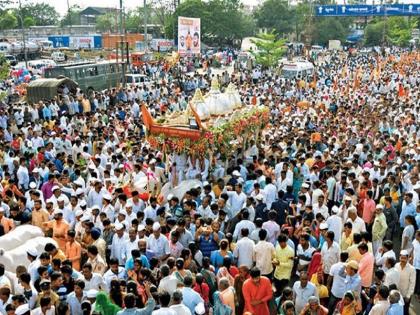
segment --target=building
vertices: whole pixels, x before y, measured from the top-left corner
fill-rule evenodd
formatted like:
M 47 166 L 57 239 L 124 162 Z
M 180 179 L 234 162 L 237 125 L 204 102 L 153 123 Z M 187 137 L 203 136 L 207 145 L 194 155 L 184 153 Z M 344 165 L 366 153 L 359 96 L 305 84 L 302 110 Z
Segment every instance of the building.
M 113 14 L 117 15 L 119 11 L 119 10 L 115 8 L 97 7 L 86 7 L 85 9 L 80 12 L 80 17 L 81 25 L 95 25 L 97 17 L 102 15 L 109 14 Z

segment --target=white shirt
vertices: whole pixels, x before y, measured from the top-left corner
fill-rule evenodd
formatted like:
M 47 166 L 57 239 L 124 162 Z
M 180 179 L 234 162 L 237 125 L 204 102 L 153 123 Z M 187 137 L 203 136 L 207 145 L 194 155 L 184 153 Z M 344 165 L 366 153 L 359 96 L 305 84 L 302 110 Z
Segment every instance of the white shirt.
M 154 310 L 152 313 L 152 315 L 177 315 L 177 312 L 174 310 L 170 308 L 166 307 L 162 308 L 161 308 L 157 310 Z
M 30 312 L 31 315 L 55 315 L 55 306 L 52 305 L 50 309 L 46 311 L 46 313 L 44 314 L 41 308 L 42 307 L 39 307 L 35 309 Z M 78 314 L 76 313 L 71 313 L 74 314 Z
M 329 274 L 331 266 L 336 263 L 339 262 L 340 256 L 340 249 L 339 245 L 335 242 L 333 242 L 329 248 L 327 241 L 325 241 L 322 247 L 321 252 L 322 260 L 323 264 L 324 272 L 325 273 Z
M 334 214 L 327 219 L 326 222 L 328 226 L 328 231 L 333 231 L 334 233 L 334 241 L 338 243 L 339 243 L 341 238 L 343 226 L 342 218 L 335 214 Z
M 135 249 L 139 249 L 138 246 L 138 238 L 136 237 L 137 238 L 133 241 L 132 241 L 129 239 L 126 240 L 124 248 L 125 250 L 125 254 L 126 260 L 130 259 L 132 256 L 131 251 Z
M 272 209 L 271 208 L 272 203 L 276 200 L 277 196 L 277 191 L 276 186 L 271 183 L 266 186 L 265 186 L 263 190 L 265 195 L 267 207 L 268 209 Z
M 410 298 L 413 293 L 414 293 L 414 289 L 416 280 L 416 273 L 415 269 L 411 264 L 407 263 L 404 269 L 402 269 L 400 263 L 397 263 L 395 267 L 400 276 L 400 280 L 399 283 L 398 288 L 401 294 L 404 298 Z
M 89 192 L 87 200 L 88 207 L 98 206 L 100 210 L 102 207 L 103 195 L 105 194 L 105 190 L 103 188 L 99 193 L 94 189 L 93 189 Z
M 243 228 L 247 228 L 250 235 L 255 229 L 255 224 L 249 220 L 241 220 L 235 227 L 234 233 L 233 234 L 233 238 L 239 240 L 242 238 L 241 231 Z
M 178 315 L 191 315 L 191 311 L 185 305 L 181 304 L 177 304 L 175 305 L 171 305 L 169 308 L 174 311 Z M 171 313 L 167 313 L 165 314 L 169 314 Z M 152 313 L 153 315 L 155 314 L 153 313 Z
M 321 213 L 325 220 L 326 219 L 329 217 L 328 207 L 324 204 L 320 206 L 319 205 L 318 201 L 317 203 L 313 204 L 313 211 L 315 216 L 319 213 Z
M 272 259 L 273 258 L 275 254 L 275 250 L 274 246 L 271 242 L 265 241 L 261 241 L 261 240 L 255 245 L 254 250 L 254 260 L 256 263 L 256 267 L 260 269 L 262 275 L 266 275 L 270 274 L 273 270 Z
M 166 291 L 170 294 L 172 295 L 175 291 L 177 288 L 178 283 L 178 279 L 173 275 L 169 275 L 161 279 L 161 280 L 159 283 L 158 292 Z
M 157 257 L 159 257 L 170 254 L 170 251 L 169 242 L 167 238 L 161 234 L 160 234 L 157 240 L 155 236 L 156 235 L 150 235 L 147 242 L 147 248 L 154 252 L 155 253 Z
M 118 274 L 116 274 L 110 269 L 104 274 L 103 278 L 105 283 L 107 293 L 108 291 L 109 293 L 110 289 L 111 281 L 115 279 L 121 280 L 122 279 L 126 279 L 126 272 L 124 268 L 122 267 L 118 267 Z
M 385 263 L 387 258 L 392 258 L 396 259 L 396 256 L 394 251 L 392 250 L 390 250 L 382 254 L 378 250 L 375 256 L 375 262 L 377 266 L 382 266 L 382 268 L 381 269 L 386 272 L 387 270 L 386 266 L 385 268 Z
M 128 235 L 125 233 L 120 237 L 115 233 L 112 240 L 111 249 L 111 257 L 114 257 L 118 259 L 120 265 L 124 265 L 127 258 L 125 254 L 126 253 L 125 248 L 126 242 L 128 239 Z
M 228 194 L 230 203 L 229 216 L 231 218 L 232 218 L 246 205 L 246 201 L 247 197 L 242 191 L 239 195 L 236 191 L 227 191 L 226 193 Z
M 352 223 L 352 230 L 353 234 L 358 233 L 364 232 L 366 231 L 366 227 L 365 223 L 362 218 L 359 217 L 358 216 L 354 222 L 349 218 L 347 221 Z
M 398 285 L 400 280 L 400 275 L 398 271 L 397 271 L 395 267 L 389 269 L 385 272 L 385 276 L 384 285 L 388 286 L 392 284 L 394 284 Z
M 255 244 L 252 240 L 247 237 L 244 237 L 238 241 L 234 250 L 234 257 L 236 257 L 238 262 L 237 264 L 238 266 L 245 265 L 249 267 L 250 268 L 252 268 L 253 264 L 254 250 Z
M 413 245 L 413 253 L 412 251 L 413 257 L 413 266 L 418 270 L 420 270 L 420 242 L 415 239 L 414 239 L 412 243 Z
M 345 279 L 346 281 L 345 274 L 343 274 L 343 273 L 345 266 L 346 265 L 342 262 L 338 262 L 338 263 L 333 264 L 330 269 L 329 275 L 333 277 L 332 287 L 331 288 L 331 292 L 334 296 L 338 298 L 342 298 L 344 295 L 346 291 L 346 284 Z
M 271 242 L 274 246 L 276 244 L 278 235 L 280 234 L 280 226 L 274 221 L 270 220 L 268 221 L 263 223 L 262 228 L 266 230 L 267 232 L 267 241 Z
M 83 290 L 87 291 L 93 289 L 98 291 L 102 289 L 102 290 L 105 289 L 105 284 L 102 276 L 98 273 L 92 273 L 92 278 L 89 280 L 82 276 L 81 280 L 83 280 L 85 284 L 85 289 Z

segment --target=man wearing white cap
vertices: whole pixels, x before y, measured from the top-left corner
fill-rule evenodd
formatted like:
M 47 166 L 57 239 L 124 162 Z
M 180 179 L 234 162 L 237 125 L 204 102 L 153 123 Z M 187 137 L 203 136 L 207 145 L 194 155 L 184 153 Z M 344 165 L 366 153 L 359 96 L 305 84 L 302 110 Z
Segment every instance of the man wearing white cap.
M 338 215 L 339 209 L 337 206 L 333 206 L 331 210 L 332 215 L 327 218 L 326 223 L 328 226 L 328 231 L 333 231 L 334 233 L 334 241 L 340 244 L 343 226 L 343 222 L 342 218 Z
M 301 194 L 306 196 L 305 206 L 308 206 L 312 204 L 311 201 L 311 196 L 309 192 L 310 185 L 306 182 L 302 184 L 301 189 Z
M 64 204 L 66 207 L 69 203 L 69 200 L 67 196 L 62 193 L 60 186 L 56 185 L 55 184 L 52 188 L 53 195 L 50 198 L 54 205 L 54 207 L 56 207 L 58 206 L 58 202 L 57 202 L 60 197 L 64 199 Z
M 94 185 L 94 189 L 90 190 L 89 195 L 88 193 L 87 201 L 88 207 L 99 206 L 97 207 L 102 208 L 103 204 L 103 196 L 107 193 L 105 189 L 102 187 L 102 183 L 99 179 L 95 179 Z
M 125 255 L 125 244 L 128 239 L 128 235 L 125 231 L 125 226 L 121 223 L 117 222 L 115 225 L 115 229 L 116 233 L 114 235 L 112 240 L 111 251 L 111 257 L 117 258 L 120 266 L 124 266 L 127 257 Z
M 38 272 L 38 268 L 41 264 L 40 260 L 38 258 L 38 252 L 36 248 L 28 248 L 26 252 L 27 254 L 27 258 L 30 262 L 30 263 L 27 268 L 27 272 L 30 274 L 32 284 L 37 279 L 39 275 Z
M 168 239 L 160 233 L 160 226 L 159 222 L 155 222 L 152 227 L 153 233 L 154 234 L 150 235 L 147 241 L 147 249 L 153 250 L 152 251 L 156 254 L 156 258 L 157 258 L 162 262 L 166 260 L 169 257 L 170 253 L 170 249 Z
M 387 230 L 388 226 L 386 220 L 386 218 L 383 212 L 383 205 L 379 204 L 376 207 L 375 212 L 375 216 L 372 228 L 372 238 L 373 254 L 376 255 L 378 250 L 381 246 Z

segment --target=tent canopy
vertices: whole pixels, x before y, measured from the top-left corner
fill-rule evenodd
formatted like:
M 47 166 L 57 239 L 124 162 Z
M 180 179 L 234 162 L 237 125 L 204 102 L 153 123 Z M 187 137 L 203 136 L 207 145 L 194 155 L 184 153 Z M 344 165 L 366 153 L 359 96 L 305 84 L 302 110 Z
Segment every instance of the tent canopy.
M 70 91 L 75 92 L 77 87 L 78 86 L 76 82 L 66 77 L 60 77 L 58 78 L 48 78 L 38 79 L 31 82 L 27 87 L 27 101 L 31 103 L 35 103 L 41 100 L 48 100 L 53 98 L 60 93 L 65 84 Z

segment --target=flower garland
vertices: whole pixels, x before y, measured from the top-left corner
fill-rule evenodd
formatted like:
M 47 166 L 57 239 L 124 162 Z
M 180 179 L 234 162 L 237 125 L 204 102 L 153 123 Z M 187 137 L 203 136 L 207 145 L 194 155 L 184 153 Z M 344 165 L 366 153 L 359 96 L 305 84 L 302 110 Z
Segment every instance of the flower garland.
M 244 113 L 240 116 L 226 122 L 220 126 L 211 128 L 207 131 L 203 131 L 202 136 L 199 140 L 192 140 L 188 138 L 184 138 L 169 136 L 162 133 L 158 135 L 149 135 L 147 139 L 151 147 L 167 153 L 174 152 L 203 156 L 208 155 L 211 151 L 218 152 L 225 158 L 234 152 L 237 147 L 232 143 L 236 142 L 240 143 L 239 138 L 243 138 L 254 135 L 257 132 L 265 128 L 269 122 L 269 110 L 265 107 L 256 107 L 256 108 Z

